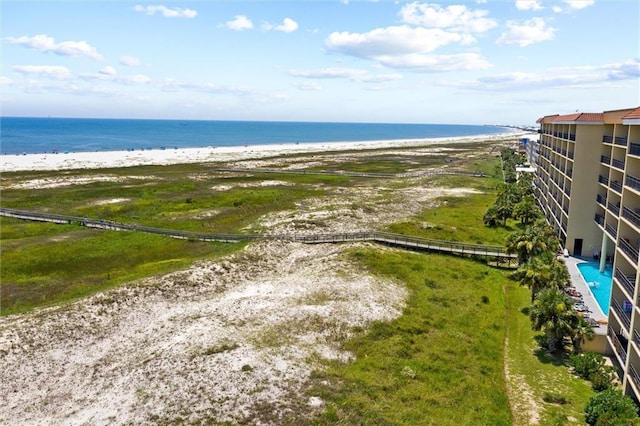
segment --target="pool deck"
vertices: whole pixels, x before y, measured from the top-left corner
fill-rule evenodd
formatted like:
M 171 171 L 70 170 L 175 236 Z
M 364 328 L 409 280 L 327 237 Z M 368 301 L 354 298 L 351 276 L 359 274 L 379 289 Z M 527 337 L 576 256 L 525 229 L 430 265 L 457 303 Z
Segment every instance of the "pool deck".
M 583 296 L 584 305 L 589 309 L 589 316 L 599 322 L 607 321 L 608 317 L 603 313 L 595 298 L 589 289 L 587 284 L 582 275 L 578 269 L 577 265 L 580 263 L 594 262 L 591 260 L 583 259 L 575 257 L 567 257 L 559 256 L 560 259 L 564 261 L 568 269 L 571 279 L 572 286 Z M 606 323 L 594 328 L 594 333 L 599 334 L 606 335 L 607 329 Z

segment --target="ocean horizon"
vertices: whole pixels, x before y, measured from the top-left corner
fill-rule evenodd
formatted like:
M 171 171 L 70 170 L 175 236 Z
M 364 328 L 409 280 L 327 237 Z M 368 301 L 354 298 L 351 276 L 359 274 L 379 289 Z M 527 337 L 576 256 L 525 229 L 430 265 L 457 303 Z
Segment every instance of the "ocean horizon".
M 210 147 L 225 147 L 306 143 L 387 141 L 392 140 L 421 140 L 428 139 L 500 135 L 514 132 L 511 128 L 488 125 L 374 123 L 322 122 L 253 121 L 151 119 L 69 118 L 30 117 L 0 117 L 0 153 L 5 154 L 29 154 L 63 152 L 91 152 Z

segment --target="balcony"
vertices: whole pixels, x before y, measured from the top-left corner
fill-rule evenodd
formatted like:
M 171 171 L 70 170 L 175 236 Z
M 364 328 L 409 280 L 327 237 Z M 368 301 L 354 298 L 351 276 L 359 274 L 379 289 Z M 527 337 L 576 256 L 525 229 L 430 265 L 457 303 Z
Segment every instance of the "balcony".
M 574 141 L 576 140 L 576 135 L 574 134 L 569 134 L 569 140 Z
M 640 377 L 632 364 L 630 364 L 629 369 L 630 376 L 633 382 L 637 389 L 640 389 Z
M 614 205 L 614 204 L 609 202 L 607 205 L 608 210 L 614 214 L 614 215 L 619 216 L 620 212 L 619 202 L 618 205 Z
M 618 268 L 616 268 L 614 274 L 615 278 L 620 282 L 627 291 L 630 296 L 633 297 L 635 290 L 635 276 L 627 276 Z M 640 349 L 640 344 L 639 347 Z
M 607 223 L 605 226 L 605 230 L 612 236 L 614 240 L 617 238 L 617 232 L 615 228 L 609 224 Z
M 602 215 L 596 214 L 595 213 L 594 221 L 601 226 L 604 227 L 604 218 Z
M 634 264 L 638 264 L 638 256 L 639 258 L 638 250 L 631 246 L 628 242 L 623 239 L 620 239 L 617 244 L 621 251 L 631 258 Z
M 622 137 L 616 136 L 614 139 L 614 143 L 617 145 L 623 146 L 627 146 L 627 137 Z
M 634 329 L 633 336 L 633 340 L 636 345 L 640 348 L 640 334 L 635 330 Z
M 624 206 L 622 210 L 622 217 L 626 219 L 632 223 L 637 227 L 640 228 L 640 215 L 636 212 L 625 206 Z
M 611 301 L 611 306 L 617 314 L 624 324 L 627 330 L 630 328 L 631 320 L 631 318 L 630 313 L 627 312 L 621 307 L 616 299 L 612 298 Z
M 568 158 L 570 159 L 574 159 L 574 153 L 573 151 L 569 151 L 568 154 Z
M 601 175 L 599 175 L 598 178 L 598 182 L 603 184 L 608 186 L 609 182 L 608 178 Z
M 622 160 L 612 159 L 611 164 L 613 166 L 621 170 L 624 170 L 625 164 L 626 163 Z
M 640 156 L 640 144 L 636 143 L 631 143 L 630 146 L 629 150 L 629 154 L 637 156 Z
M 610 136 L 604 135 L 602 141 L 602 142 L 607 143 L 613 143 L 614 139 L 613 136 Z
M 616 181 L 610 181 L 609 187 L 617 192 L 621 194 L 622 192 L 622 185 L 620 182 Z
M 607 165 L 611 164 L 611 157 L 605 156 L 604 155 L 600 157 L 600 162 Z
M 626 185 L 636 190 L 640 191 L 640 179 L 637 178 L 633 176 L 627 176 L 626 181 L 625 180 Z
M 607 201 L 606 196 L 603 196 L 599 194 L 597 194 L 596 199 L 597 202 L 604 207 L 606 207 L 606 203 Z
M 627 341 L 623 336 L 615 334 L 612 328 L 609 327 L 607 333 L 609 337 L 616 352 L 622 361 L 622 365 L 626 363 L 627 354 L 626 349 L 626 345 Z M 623 344 L 624 341 L 624 346 Z

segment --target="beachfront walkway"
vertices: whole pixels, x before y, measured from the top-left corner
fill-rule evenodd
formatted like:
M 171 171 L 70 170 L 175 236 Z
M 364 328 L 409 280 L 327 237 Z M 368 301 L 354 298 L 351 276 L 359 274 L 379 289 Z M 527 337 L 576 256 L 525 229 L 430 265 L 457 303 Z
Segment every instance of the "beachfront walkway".
M 571 277 L 572 286 L 583 296 L 584 305 L 588 308 L 590 317 L 601 323 L 607 320 L 607 316 L 602 311 L 595 298 L 589 289 L 587 284 L 582 275 L 578 269 L 577 264 L 587 262 L 587 260 L 574 257 L 560 257 L 565 262 Z M 598 327 L 594 327 L 594 332 L 605 335 L 607 330 L 606 324 L 602 324 Z

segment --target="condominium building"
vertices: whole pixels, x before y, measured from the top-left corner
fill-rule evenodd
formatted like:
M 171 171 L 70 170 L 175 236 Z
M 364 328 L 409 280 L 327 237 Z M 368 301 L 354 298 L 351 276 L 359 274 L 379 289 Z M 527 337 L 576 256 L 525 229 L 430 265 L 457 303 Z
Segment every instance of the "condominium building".
M 537 150 L 536 199 L 548 222 L 555 230 L 563 245 L 572 255 L 598 259 L 602 271 L 608 262 L 613 268 L 613 280 L 605 346 L 608 353 L 618 368 L 625 392 L 640 402 L 640 293 L 638 283 L 640 267 L 639 259 L 640 243 L 640 107 L 596 113 L 580 113 L 565 115 L 550 115 L 538 119 L 540 139 L 533 149 Z

